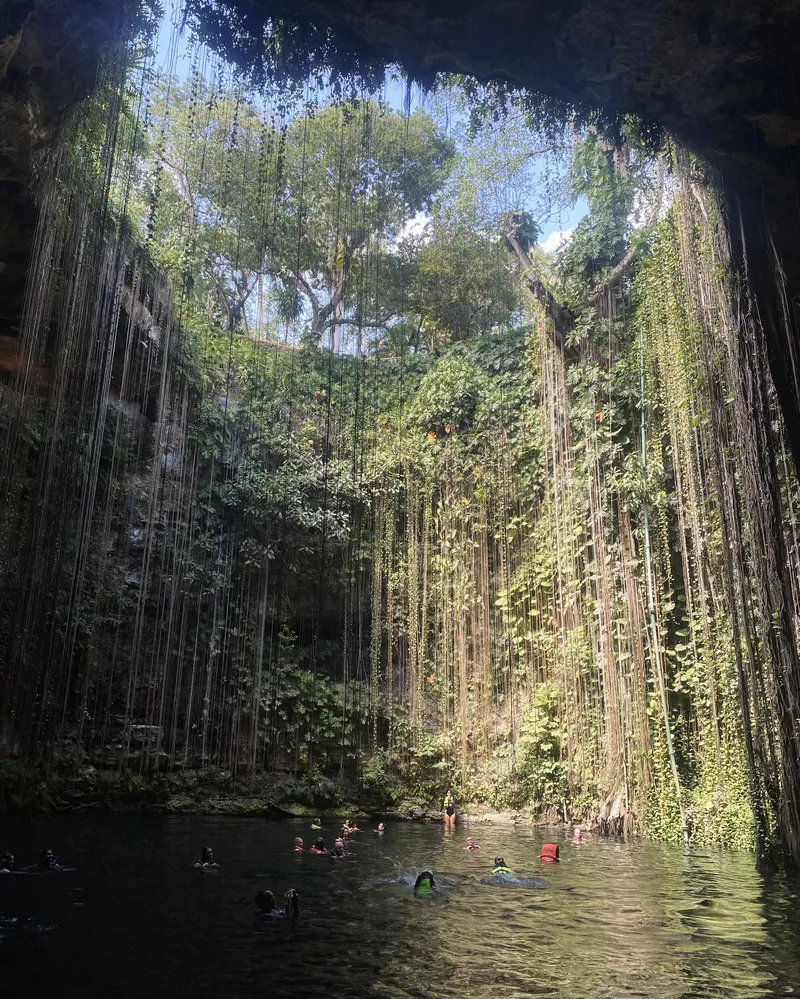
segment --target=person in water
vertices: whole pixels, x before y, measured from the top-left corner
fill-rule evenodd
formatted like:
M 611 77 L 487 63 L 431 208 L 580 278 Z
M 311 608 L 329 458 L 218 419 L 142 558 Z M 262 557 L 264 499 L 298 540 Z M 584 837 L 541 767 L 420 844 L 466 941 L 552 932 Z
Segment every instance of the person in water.
M 360 831 L 355 822 L 352 818 L 347 821 L 347 825 L 350 834 Z
M 376 830 L 376 832 L 380 835 L 382 835 L 385 831 L 385 825 L 383 822 L 379 822 L 379 824 Z
M 501 856 L 496 856 L 494 862 L 494 867 L 492 871 L 492 875 L 512 875 L 515 873 L 506 864 L 505 859 Z
M 574 829 L 572 843 L 576 845 L 581 845 L 584 841 L 582 835 L 582 828 L 579 826 L 575 826 Z
M 295 889 L 289 889 L 285 894 L 286 908 L 282 909 L 278 907 L 273 893 L 269 890 L 260 890 L 255 897 L 255 903 L 256 911 L 259 916 L 287 916 L 294 919 L 299 913 L 299 896 Z
M 325 845 L 323 837 L 319 837 L 312 846 L 308 852 L 321 855 L 329 853 Z
M 14 854 L 10 852 L 0 854 L 0 875 L 5 874 L 9 874 L 15 871 L 16 865 Z
M 304 852 L 304 845 L 302 837 L 296 837 L 294 841 L 294 848 L 295 852 Z
M 343 839 L 339 838 L 335 842 L 330 854 L 333 859 L 342 859 L 346 856 Z
M 42 850 L 37 865 L 38 870 L 42 873 L 48 871 L 56 870 L 58 867 L 57 859 L 50 848 Z
M 299 896 L 296 890 L 291 887 L 285 894 L 286 908 L 284 911 L 285 915 L 291 919 L 296 918 L 299 914 Z
M 202 848 L 200 860 L 193 866 L 199 869 L 210 870 L 218 868 L 219 864 L 214 861 L 213 851 L 211 847 L 207 846 Z
M 415 895 L 420 896 L 428 896 L 437 890 L 432 872 L 428 870 L 424 870 L 417 877 L 413 890 Z
M 312 830 L 321 830 L 322 826 L 321 818 L 317 817 L 313 821 L 311 826 Z
M 455 800 L 452 789 L 448 789 L 444 798 L 442 808 L 445 827 L 450 828 L 455 828 L 456 821 Z
M 472 837 L 467 837 L 465 849 L 469 851 L 478 851 L 482 848 L 478 844 L 477 845 Z

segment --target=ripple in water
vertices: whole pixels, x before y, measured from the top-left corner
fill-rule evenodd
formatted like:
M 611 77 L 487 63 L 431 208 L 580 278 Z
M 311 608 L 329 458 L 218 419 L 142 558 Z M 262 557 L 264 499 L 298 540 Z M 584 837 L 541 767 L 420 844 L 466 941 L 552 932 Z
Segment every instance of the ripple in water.
M 382 838 L 367 830 L 356 834 L 343 861 L 293 852 L 293 838 L 307 833 L 305 821 L 276 823 L 242 817 L 72 816 L 5 822 L 2 844 L 21 858 L 35 858 L 45 842 L 77 869 L 65 878 L 33 876 L 0 878 L 0 968 L 4 996 L 113 997 L 249 997 L 367 999 L 500 999 L 618 997 L 729 999 L 791 995 L 800 986 L 800 884 L 788 878 L 764 878 L 755 872 L 751 856 L 598 841 L 576 848 L 551 831 L 547 838 L 561 841 L 562 863 L 545 867 L 538 862 L 541 832 L 491 827 L 470 830 L 484 849 L 470 854 L 464 848 L 465 831 L 447 837 L 438 826 L 390 825 Z M 253 918 L 253 897 L 267 887 L 280 899 L 290 886 L 300 893 L 299 920 Z M 214 878 L 198 878 L 192 867 L 200 846 L 211 844 L 221 865 Z M 439 891 L 426 899 L 412 895 L 417 873 L 432 869 Z M 491 877 L 491 859 L 501 853 L 517 875 Z M 322 834 L 331 839 L 339 822 L 324 824 Z

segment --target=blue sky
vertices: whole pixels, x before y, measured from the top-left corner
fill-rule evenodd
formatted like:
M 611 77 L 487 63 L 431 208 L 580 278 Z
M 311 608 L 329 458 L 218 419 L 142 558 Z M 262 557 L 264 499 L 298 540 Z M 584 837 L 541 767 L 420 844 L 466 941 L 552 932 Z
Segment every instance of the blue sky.
M 164 0 L 165 15 L 160 26 L 156 44 L 156 69 L 161 72 L 168 72 L 176 75 L 180 79 L 185 79 L 190 71 L 193 52 L 188 31 L 179 32 L 176 27 L 180 21 L 181 0 Z M 564 234 L 568 234 L 587 213 L 587 204 L 581 199 L 577 204 L 540 221 L 541 228 L 540 245 L 549 252 L 557 248 Z M 405 106 L 406 88 L 405 81 L 399 78 L 396 71 L 387 70 L 384 96 L 390 106 L 399 110 Z M 411 104 L 412 109 L 425 105 L 425 98 L 418 88 L 413 87 Z

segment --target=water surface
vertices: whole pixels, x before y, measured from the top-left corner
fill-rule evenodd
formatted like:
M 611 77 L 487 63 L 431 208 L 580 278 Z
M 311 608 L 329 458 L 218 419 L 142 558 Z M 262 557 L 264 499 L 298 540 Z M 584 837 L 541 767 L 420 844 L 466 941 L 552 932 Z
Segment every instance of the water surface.
M 759 876 L 749 855 L 592 841 L 578 847 L 563 843 L 560 865 L 539 864 L 539 844 L 563 834 L 492 827 L 469 828 L 483 849 L 475 854 L 464 850 L 465 827 L 448 837 L 440 827 L 390 823 L 382 838 L 365 819 L 343 862 L 292 852 L 295 835 L 313 840 L 309 822 L 227 817 L 65 815 L 1 821 L 0 848 L 12 848 L 20 863 L 34 863 L 42 846 L 50 846 L 73 873 L 0 877 L 0 915 L 17 919 L 0 938 L 2 997 L 251 997 L 366 999 L 498 999 L 620 997 L 727 999 L 790 995 L 800 991 L 800 918 L 797 881 Z M 291 885 L 301 894 L 298 923 L 254 918 L 253 897 L 260 887 L 282 894 Z M 525 885 L 492 883 L 489 873 L 496 852 L 519 874 L 538 880 Z M 434 870 L 441 891 L 429 900 L 412 897 L 413 875 L 425 866 Z M 194 871 L 191 865 L 205 844 L 213 846 L 221 870 L 209 875 Z M 330 821 L 322 829 L 330 843 L 337 826 Z

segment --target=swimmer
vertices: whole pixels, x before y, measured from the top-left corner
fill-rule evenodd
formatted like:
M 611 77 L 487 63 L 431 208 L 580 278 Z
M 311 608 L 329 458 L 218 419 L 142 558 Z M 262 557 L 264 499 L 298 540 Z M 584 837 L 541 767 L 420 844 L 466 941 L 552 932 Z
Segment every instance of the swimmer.
M 309 851 L 311 853 L 322 855 L 329 853 L 322 837 L 319 837 L 312 846 Z
M 311 826 L 312 830 L 321 830 L 322 824 L 321 818 L 317 817 L 313 821 Z
M 295 852 L 303 852 L 304 848 L 303 839 L 300 837 L 296 837 L 294 841 L 294 848 Z
M 57 859 L 54 855 L 52 850 L 48 848 L 41 852 L 37 866 L 40 873 L 44 873 L 46 871 L 52 871 L 58 869 Z
M 343 840 L 337 839 L 330 854 L 333 859 L 340 859 L 345 858 L 346 854 L 345 852 Z
M 381 821 L 375 831 L 380 835 L 382 835 L 385 831 L 385 824 Z
M 574 829 L 572 843 L 576 845 L 580 845 L 584 843 L 582 835 L 582 830 L 581 826 L 575 826 Z
M 260 890 L 255 897 L 255 904 L 258 915 L 271 915 L 276 912 L 276 904 L 274 896 L 272 892 L 268 890 Z
M 345 823 L 342 827 L 341 833 L 343 838 L 349 838 L 351 830 L 349 826 Z
M 427 870 L 423 870 L 417 877 L 413 890 L 415 895 L 420 896 L 428 896 L 437 890 L 433 876 L 431 871 Z
M 219 868 L 219 864 L 214 861 L 213 851 L 211 847 L 205 846 L 201 851 L 201 856 L 199 861 L 193 866 L 198 869 L 210 870 Z
M 10 852 L 6 852 L 5 854 L 0 854 L 0 875 L 5 874 L 9 874 L 15 871 L 16 865 L 14 854 Z
M 289 889 L 285 894 L 286 908 L 282 909 L 278 907 L 273 893 L 268 890 L 260 890 L 255 897 L 256 914 L 260 916 L 267 916 L 296 918 L 299 913 L 299 896 L 295 889 Z
M 492 875 L 514 875 L 514 872 L 507 866 L 503 856 L 496 856 L 494 862 L 494 867 L 492 871 Z
M 477 844 L 475 843 L 473 837 L 467 837 L 465 849 L 469 851 L 478 851 L 482 848 Z
M 355 821 L 353 819 L 349 819 L 347 822 L 348 829 L 351 834 L 360 831 L 360 830 L 356 825 Z
M 286 908 L 283 912 L 291 919 L 296 918 L 299 914 L 299 896 L 296 890 L 291 887 L 285 894 Z

